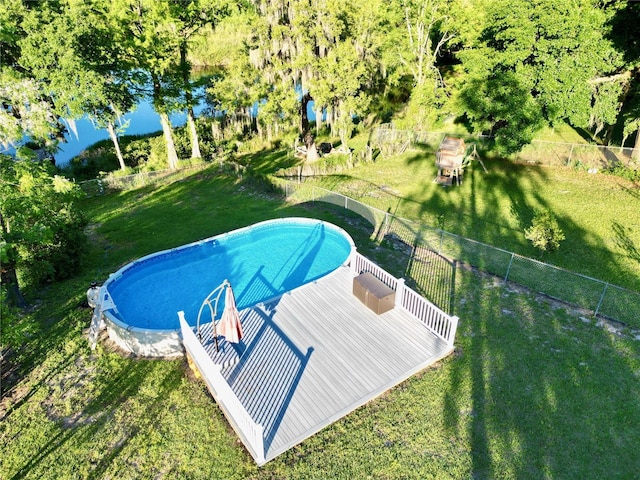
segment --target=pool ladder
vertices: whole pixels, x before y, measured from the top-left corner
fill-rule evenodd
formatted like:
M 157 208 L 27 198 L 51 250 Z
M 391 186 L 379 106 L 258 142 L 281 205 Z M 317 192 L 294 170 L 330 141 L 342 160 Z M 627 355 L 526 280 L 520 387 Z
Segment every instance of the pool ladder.
M 198 315 L 196 328 L 198 339 L 202 342 L 202 334 L 200 328 L 201 318 L 206 306 L 208 307 L 211 317 L 216 352 L 218 352 L 219 348 L 215 322 L 216 318 L 218 305 L 221 295 L 225 288 L 230 287 L 230 284 L 226 278 L 222 283 L 211 292 L 204 300 L 200 308 Z

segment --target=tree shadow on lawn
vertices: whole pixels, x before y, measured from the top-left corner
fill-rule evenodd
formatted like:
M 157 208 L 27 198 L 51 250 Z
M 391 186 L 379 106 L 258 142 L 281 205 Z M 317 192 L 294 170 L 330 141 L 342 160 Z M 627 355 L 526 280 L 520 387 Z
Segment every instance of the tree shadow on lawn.
M 113 461 L 125 451 L 131 449 L 130 443 L 145 444 L 149 435 L 163 423 L 162 419 L 172 407 L 168 399 L 173 391 L 180 386 L 184 373 L 181 362 L 169 366 L 159 364 L 163 360 L 134 360 L 121 357 L 116 353 L 101 353 L 102 358 L 77 356 L 76 368 L 70 368 L 66 374 L 60 372 L 57 377 L 41 387 L 51 389 L 52 395 L 45 400 L 46 416 L 57 425 L 51 429 L 52 435 L 22 447 L 31 454 L 24 456 L 24 462 L 11 478 L 16 479 L 46 474 L 50 477 L 60 478 L 77 474 L 86 478 L 103 478 L 113 465 Z M 142 468 L 146 468 L 144 455 L 131 460 L 139 461 Z M 128 471 L 136 477 L 135 461 Z M 118 360 L 109 360 L 105 356 L 116 355 Z M 63 385 L 63 392 L 57 391 L 55 385 Z M 68 404 L 73 406 L 70 412 Z M 121 458 L 120 463 L 127 462 Z
M 640 348 L 637 340 L 620 338 L 595 325 L 589 314 L 553 302 L 539 295 L 529 293 L 491 277 L 465 272 L 459 275 L 457 310 L 460 320 L 456 339 L 457 361 L 452 364 L 449 388 L 446 393 L 445 412 L 447 427 L 452 434 L 469 437 L 472 456 L 472 478 L 630 478 L 637 474 L 640 462 L 635 452 L 640 436 L 634 422 L 640 414 L 640 384 L 637 380 Z
M 288 150 L 281 148 L 274 148 L 272 149 L 264 149 L 256 153 L 247 154 L 238 156 L 238 161 L 247 167 L 251 171 L 257 175 L 264 175 L 273 174 L 279 170 L 289 168 L 298 164 L 302 161 L 293 154 L 293 149 Z
M 489 160 L 487 164 L 489 174 L 484 173 L 476 164 L 468 169 L 461 186 L 442 187 L 430 181 L 432 173 L 435 177 L 436 170 L 433 162 L 425 162 L 425 170 L 431 173 L 425 175 L 415 192 L 402 201 L 402 206 L 412 205 L 417 208 L 416 217 L 442 219 L 444 230 L 531 258 L 541 258 L 544 262 L 554 264 L 576 272 L 633 288 L 628 281 L 624 283 L 622 279 L 633 278 L 634 272 L 621 256 L 606 247 L 607 239 L 594 237 L 593 233 L 582 228 L 573 219 L 562 215 L 544 195 L 548 195 L 548 183 L 554 181 L 544 167 L 521 165 L 499 160 Z M 530 224 L 537 210 L 549 210 L 555 215 L 566 238 L 557 252 L 541 257 L 541 253 L 524 236 L 524 231 Z M 491 272 L 504 275 L 506 269 L 502 272 Z
M 424 180 L 417 185 L 417 190 L 408 198 L 420 206 L 419 214 L 443 218 L 446 230 L 463 236 L 494 245 L 504 244 L 504 237 L 524 222 L 528 223 L 533 217 L 533 210 L 537 204 L 545 205 L 544 200 L 536 194 L 536 186 L 548 181 L 544 169 L 537 167 L 527 167 L 502 161 L 487 161 L 488 174 L 475 164 L 466 169 L 461 185 L 442 186 L 430 181 L 436 176 L 437 170 L 433 161 L 423 163 L 428 174 L 423 175 Z
M 81 333 L 85 314 L 92 315 L 81 306 L 82 298 L 86 299 L 85 293 L 89 283 L 72 280 L 48 286 L 40 293 L 44 299 L 37 299 L 35 304 L 23 317 L 21 322 L 31 322 L 35 328 L 27 335 L 23 344 L 16 348 L 15 365 L 16 374 L 11 384 L 2 384 L 2 403 L 1 407 L 2 419 L 6 419 L 27 402 L 38 390 L 41 383 L 49 381 L 65 370 L 75 359 L 78 351 L 76 346 L 67 347 L 69 341 Z M 37 370 L 37 378 L 31 378 L 26 384 L 21 381 Z M 51 356 L 55 356 L 56 362 L 45 362 Z M 69 287 L 71 282 L 76 287 Z M 66 302 L 59 299 L 68 298 Z M 82 293 L 78 293 L 78 285 Z

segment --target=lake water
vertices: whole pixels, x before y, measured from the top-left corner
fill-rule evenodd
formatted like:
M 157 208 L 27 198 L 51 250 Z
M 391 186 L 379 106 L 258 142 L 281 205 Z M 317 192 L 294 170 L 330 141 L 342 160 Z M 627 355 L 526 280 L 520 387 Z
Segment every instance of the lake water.
M 59 151 L 54 155 L 57 166 L 63 167 L 69 163 L 71 159 L 80 154 L 83 150 L 97 142 L 110 137 L 106 129 L 96 128 L 89 118 L 84 117 L 75 121 L 75 129 L 70 128 L 67 123 L 66 141 L 59 144 Z M 142 135 L 161 131 L 160 116 L 154 111 L 151 100 L 143 100 L 137 105 L 135 110 L 124 115 L 121 119 L 121 125 L 127 125 L 126 129 L 118 135 Z M 183 126 L 186 122 L 186 112 L 172 114 L 170 118 L 171 124 L 175 127 Z M 202 104 L 193 109 L 197 117 L 207 106 Z M 0 153 L 15 154 L 15 149 L 11 148 L 5 149 L 0 146 Z
M 104 129 L 96 128 L 88 118 L 83 118 L 75 121 L 77 136 L 70 129 L 65 136 L 67 141 L 60 144 L 60 150 L 55 156 L 56 164 L 61 167 L 69 163 L 71 159 L 79 154 L 89 146 L 101 140 L 109 138 L 108 132 Z M 122 125 L 129 121 L 127 128 L 118 135 L 141 135 L 161 131 L 160 116 L 154 111 L 151 100 L 146 100 L 139 103 L 134 111 L 122 116 Z M 186 122 L 186 113 L 174 113 L 170 117 L 171 124 L 175 127 L 183 126 Z M 193 109 L 197 117 L 204 109 L 206 105 L 200 105 Z
M 57 166 L 63 167 L 69 163 L 71 159 L 80 154 L 83 150 L 97 142 L 109 138 L 108 132 L 104 129 L 98 128 L 87 118 L 82 118 L 75 121 L 75 132 L 70 127 L 65 135 L 66 142 L 59 143 L 59 151 L 54 155 Z M 160 116 L 154 111 L 151 100 L 144 100 L 139 102 L 135 110 L 126 114 L 122 118 L 122 124 L 129 122 L 127 128 L 118 135 L 142 135 L 161 131 Z M 186 112 L 172 114 L 170 118 L 171 124 L 175 127 L 183 126 L 186 122 Z M 315 113 L 313 109 L 313 102 L 310 101 L 307 109 L 310 122 L 315 120 Z M 204 102 L 193 108 L 196 116 L 200 115 L 207 107 Z M 14 149 L 0 150 L 3 153 L 14 154 Z

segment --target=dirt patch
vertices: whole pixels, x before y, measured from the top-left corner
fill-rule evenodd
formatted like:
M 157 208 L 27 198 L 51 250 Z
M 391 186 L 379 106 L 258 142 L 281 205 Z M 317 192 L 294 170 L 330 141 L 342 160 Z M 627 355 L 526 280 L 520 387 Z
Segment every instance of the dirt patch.
M 57 375 L 46 382 L 49 394 L 43 404 L 50 419 L 60 423 L 66 428 L 92 423 L 99 417 L 87 414 L 84 408 L 96 398 L 95 386 L 97 382 L 98 371 L 95 355 L 78 357 L 74 363 L 69 366 L 62 375 Z

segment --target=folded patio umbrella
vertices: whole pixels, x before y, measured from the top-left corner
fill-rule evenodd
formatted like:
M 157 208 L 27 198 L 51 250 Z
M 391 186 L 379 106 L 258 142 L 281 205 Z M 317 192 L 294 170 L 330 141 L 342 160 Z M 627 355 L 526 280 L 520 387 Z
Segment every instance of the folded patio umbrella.
M 231 286 L 228 284 L 225 295 L 225 306 L 217 330 L 218 334 L 225 337 L 226 340 L 231 343 L 239 343 L 243 335 L 241 323 L 234 296 Z

